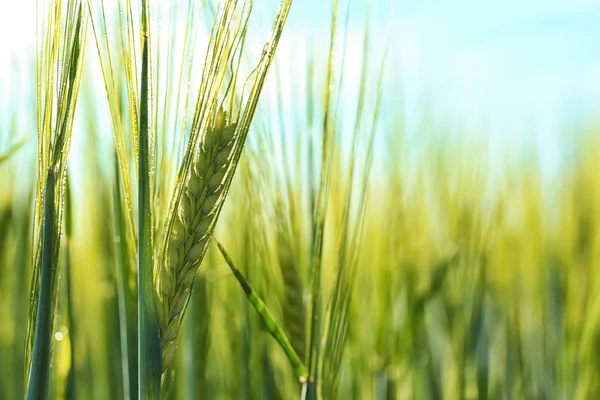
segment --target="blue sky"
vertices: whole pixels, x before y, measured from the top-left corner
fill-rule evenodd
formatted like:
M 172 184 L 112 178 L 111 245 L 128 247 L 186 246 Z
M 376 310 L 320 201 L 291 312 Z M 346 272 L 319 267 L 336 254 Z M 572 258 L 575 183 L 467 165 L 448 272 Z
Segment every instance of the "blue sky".
M 394 74 L 401 86 L 408 119 L 416 121 L 407 129 L 420 136 L 418 120 L 425 104 L 427 110 L 460 125 L 471 134 L 488 140 L 490 156 L 504 157 L 498 149 L 503 149 L 517 162 L 536 162 L 547 177 L 555 176 L 573 161 L 573 135 L 578 124 L 597 123 L 600 109 L 600 0 L 516 0 L 494 1 L 454 0 L 381 0 L 371 2 L 376 10 L 372 34 L 382 42 L 392 17 L 391 46 Z M 328 2 L 321 0 L 295 2 L 287 34 L 295 38 L 311 33 L 323 47 L 327 46 L 327 23 L 330 17 Z M 360 43 L 366 1 L 353 0 L 350 41 L 356 43 L 347 53 L 349 65 L 360 65 L 361 55 Z M 299 69 L 302 64 L 302 55 L 295 46 L 289 53 Z
M 441 112 L 469 123 L 486 123 L 498 130 L 515 132 L 521 130 L 557 132 L 562 121 L 586 117 L 600 108 L 600 0 L 530 0 L 526 1 L 420 0 L 373 0 L 376 15 L 373 35 L 385 36 L 390 9 L 393 5 L 392 44 L 391 56 L 404 91 L 417 97 L 424 97 Z M 33 54 L 35 1 L 5 2 L 0 3 L 0 49 L 3 54 L 18 53 L 22 64 Z M 295 67 L 302 69 L 301 54 L 294 46 L 302 42 L 307 35 L 319 38 L 324 47 L 327 43 L 326 30 L 330 15 L 328 0 L 295 0 L 287 31 L 290 47 L 287 54 L 296 54 Z M 356 32 L 348 37 L 358 43 L 348 56 L 354 66 L 360 58 L 359 42 L 366 0 L 352 0 L 351 28 Z M 0 90 L 18 87 L 14 73 L 14 56 L 0 58 Z M 256 12 L 265 4 L 275 5 L 274 1 L 255 1 Z
M 399 39 L 410 37 L 407 44 L 415 49 L 419 70 L 425 85 L 431 85 L 433 90 L 457 93 L 477 99 L 484 113 L 492 113 L 492 109 L 507 110 L 528 115 L 552 111 L 560 113 L 584 110 L 597 105 L 600 98 L 600 50 L 598 46 L 600 38 L 600 1 L 535 1 L 506 1 L 499 3 L 468 1 L 425 1 L 405 8 L 400 1 Z
M 374 0 L 376 18 L 372 27 L 373 36 L 383 37 L 388 27 L 389 9 L 393 7 L 391 56 L 394 61 L 394 72 L 411 101 L 418 107 L 424 97 L 438 111 L 469 124 L 489 126 L 505 135 L 521 135 L 524 131 L 553 135 L 564 129 L 563 124 L 592 118 L 600 105 L 600 0 L 530 0 L 526 1 L 420 0 Z M 327 32 L 330 15 L 328 0 L 305 0 L 294 4 L 286 34 L 294 38 L 294 45 L 298 44 L 298 39 L 310 34 L 324 48 L 327 44 Z M 349 64 L 358 64 L 361 56 L 360 44 L 366 0 L 352 0 L 351 27 L 356 45 L 348 52 Z M 297 67 L 303 61 L 295 46 L 289 52 Z

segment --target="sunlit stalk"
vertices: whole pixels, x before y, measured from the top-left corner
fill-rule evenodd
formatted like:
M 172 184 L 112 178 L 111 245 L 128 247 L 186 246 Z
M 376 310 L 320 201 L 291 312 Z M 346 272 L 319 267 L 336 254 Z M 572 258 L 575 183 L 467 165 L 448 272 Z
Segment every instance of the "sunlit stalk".
M 156 399 L 160 398 L 161 374 L 161 348 L 157 322 L 153 283 L 152 211 L 151 206 L 150 183 L 152 179 L 150 156 L 150 126 L 149 122 L 150 110 L 150 67 L 148 25 L 148 5 L 146 1 L 142 0 L 142 57 L 139 130 L 138 169 L 138 325 L 139 339 L 138 344 L 139 374 L 139 399 Z

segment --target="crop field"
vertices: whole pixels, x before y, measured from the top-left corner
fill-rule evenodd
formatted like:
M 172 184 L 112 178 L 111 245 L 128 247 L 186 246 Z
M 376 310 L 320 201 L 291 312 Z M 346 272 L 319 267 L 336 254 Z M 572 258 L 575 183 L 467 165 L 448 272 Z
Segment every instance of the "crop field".
M 282 399 L 373 399 L 600 399 L 600 130 L 591 119 L 562 126 L 560 146 L 564 162 L 550 173 L 533 146 L 516 157 L 510 146 L 469 131 L 478 129 L 436 112 L 435 97 L 409 108 L 401 70 L 406 52 L 399 51 L 395 1 L 292 1 L 36 0 L 26 23 L 31 44 L 8 72 L 0 68 L 0 82 L 9 82 L 0 100 L 0 399 Z M 2 42 L 14 39 L 2 31 Z

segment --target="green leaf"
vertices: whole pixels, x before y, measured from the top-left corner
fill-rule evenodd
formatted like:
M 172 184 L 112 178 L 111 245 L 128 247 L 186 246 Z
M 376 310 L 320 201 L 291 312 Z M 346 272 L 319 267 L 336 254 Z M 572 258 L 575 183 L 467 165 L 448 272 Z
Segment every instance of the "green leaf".
M 278 343 L 286 355 L 293 368 L 295 373 L 301 381 L 306 381 L 308 377 L 308 370 L 295 351 L 288 338 L 285 334 L 282 328 L 275 320 L 265 304 L 242 274 L 235 266 L 231 258 L 221 243 L 213 236 L 213 240 L 226 261 L 251 304 L 256 311 L 263 322 L 267 330 Z

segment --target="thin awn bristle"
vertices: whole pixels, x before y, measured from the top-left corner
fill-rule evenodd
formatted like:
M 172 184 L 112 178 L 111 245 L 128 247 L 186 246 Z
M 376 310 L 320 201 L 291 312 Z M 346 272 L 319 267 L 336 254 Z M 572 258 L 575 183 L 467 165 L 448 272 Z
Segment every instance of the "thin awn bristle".
M 178 213 L 173 225 L 163 266 L 160 273 L 158 315 L 163 351 L 162 362 L 163 373 L 170 366 L 174 358 L 178 333 L 180 329 L 183 312 L 189 300 L 193 283 L 209 243 L 212 230 L 222 202 L 226 186 L 226 176 L 232 169 L 231 161 L 234 150 L 236 123 L 226 124 L 222 114 L 220 115 L 214 127 L 207 130 L 202 145 L 193 164 L 186 184 L 185 191 L 178 208 Z

